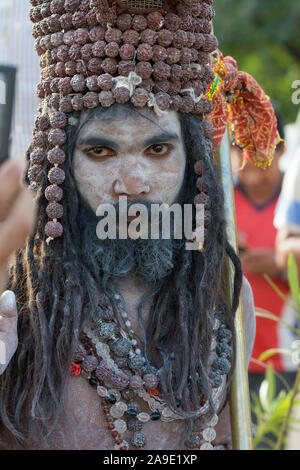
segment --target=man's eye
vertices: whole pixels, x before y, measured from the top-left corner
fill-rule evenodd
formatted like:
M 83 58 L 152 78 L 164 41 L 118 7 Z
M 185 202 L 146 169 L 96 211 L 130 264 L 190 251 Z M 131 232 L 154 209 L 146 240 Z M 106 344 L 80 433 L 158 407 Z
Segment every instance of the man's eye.
M 115 152 L 113 149 L 105 147 L 95 147 L 93 148 L 89 148 L 84 150 L 87 156 L 94 158 L 100 158 L 104 157 L 115 156 Z
M 163 156 L 169 154 L 172 149 L 172 146 L 169 144 L 154 144 L 146 150 L 146 152 L 148 155 L 159 156 Z

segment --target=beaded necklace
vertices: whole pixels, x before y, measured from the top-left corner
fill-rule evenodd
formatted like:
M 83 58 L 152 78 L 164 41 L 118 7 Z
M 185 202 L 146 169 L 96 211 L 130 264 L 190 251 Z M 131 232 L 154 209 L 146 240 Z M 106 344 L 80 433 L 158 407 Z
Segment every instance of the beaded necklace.
M 182 413 L 181 400 L 175 400 L 178 411 L 170 408 L 162 397 L 159 389 L 160 371 L 153 366 L 142 356 L 141 351 L 137 346 L 137 339 L 127 315 L 122 298 L 116 291 L 111 291 L 115 302 L 124 321 L 125 329 L 120 328 L 114 320 L 114 314 L 108 304 L 100 306 L 100 318 L 92 323 L 83 330 L 81 341 L 78 345 L 70 371 L 73 376 L 81 375 L 87 379 L 91 386 L 95 388 L 102 402 L 102 408 L 109 429 L 115 442 L 114 450 L 128 450 L 130 446 L 143 450 L 146 444 L 146 436 L 142 431 L 143 425 L 150 421 L 170 421 L 187 419 Z M 227 375 L 231 367 L 230 358 L 233 350 L 229 344 L 232 338 L 232 333 L 226 327 L 226 320 L 221 310 L 214 313 L 214 335 L 211 347 L 211 355 L 209 376 L 212 388 L 212 401 L 216 410 L 223 393 Z M 212 443 L 217 435 L 214 429 L 219 419 L 216 414 L 206 420 L 209 410 L 209 405 L 204 396 L 197 411 L 196 423 L 192 432 L 185 441 L 185 446 L 190 449 L 209 450 L 215 449 Z M 133 399 L 137 396 L 144 401 L 148 412 L 141 410 L 141 406 Z M 123 436 L 127 430 L 133 433 L 129 443 Z

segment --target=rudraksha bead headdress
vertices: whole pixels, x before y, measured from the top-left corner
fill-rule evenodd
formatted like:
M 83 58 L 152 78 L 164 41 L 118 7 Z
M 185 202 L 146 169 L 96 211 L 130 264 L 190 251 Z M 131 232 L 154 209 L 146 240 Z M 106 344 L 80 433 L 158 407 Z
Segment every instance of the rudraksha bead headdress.
M 131 103 L 137 107 L 150 106 L 159 114 L 171 110 L 185 113 L 206 114 L 211 111 L 211 101 L 203 97 L 215 77 L 210 65 L 210 55 L 218 46 L 217 39 L 211 32 L 211 21 L 214 15 L 213 0 L 121 0 L 113 2 L 109 0 L 31 0 L 30 18 L 33 22 L 33 35 L 36 40 L 36 51 L 40 57 L 41 77 L 37 90 L 41 103 L 33 134 L 33 150 L 31 154 L 28 175 L 32 187 L 38 188 L 43 161 L 47 158 L 52 167 L 48 173 L 49 186 L 45 189 L 45 196 L 49 202 L 46 213 L 50 219 L 44 230 L 49 241 L 62 235 L 64 229 L 59 221 L 64 214 L 60 202 L 64 194 L 60 186 L 64 182 L 65 174 L 61 166 L 65 159 L 66 128 L 69 113 L 99 106 L 109 107 L 116 103 Z M 202 171 L 198 164 L 196 171 L 200 176 Z

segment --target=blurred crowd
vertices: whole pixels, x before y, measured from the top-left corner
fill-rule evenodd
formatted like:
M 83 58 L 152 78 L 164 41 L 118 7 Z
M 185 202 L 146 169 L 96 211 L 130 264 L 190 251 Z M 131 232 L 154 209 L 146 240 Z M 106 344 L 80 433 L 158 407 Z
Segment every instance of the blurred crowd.
M 250 161 L 244 164 L 241 151 L 236 147 L 232 147 L 231 153 L 235 179 L 235 195 L 238 241 L 243 270 L 250 283 L 253 290 L 256 314 L 256 338 L 249 370 L 250 390 L 257 393 L 264 378 L 266 364 L 258 360 L 262 353 L 272 348 L 290 350 L 292 344 L 298 337 L 285 326 L 298 327 L 298 317 L 290 295 L 287 279 L 287 262 L 290 252 L 294 255 L 300 272 L 300 114 L 295 124 L 284 127 L 281 118 L 277 113 L 278 129 L 282 140 L 277 146 L 274 160 L 271 166 L 265 170 L 255 167 Z M 278 371 L 291 387 L 294 382 L 297 365 L 285 354 L 276 354 L 269 360 L 277 373 Z M 284 296 L 280 297 L 269 281 L 270 278 Z M 275 316 L 282 321 L 271 319 L 269 313 Z M 277 387 L 282 388 L 279 381 Z

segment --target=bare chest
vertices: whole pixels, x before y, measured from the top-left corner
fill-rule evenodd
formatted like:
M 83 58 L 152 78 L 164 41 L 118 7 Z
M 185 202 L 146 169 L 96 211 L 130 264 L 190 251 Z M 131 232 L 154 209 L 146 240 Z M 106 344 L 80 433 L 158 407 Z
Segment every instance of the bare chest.
M 43 449 L 79 450 L 109 450 L 114 449 L 115 442 L 109 429 L 102 408 L 101 403 L 102 399 L 97 395 L 96 390 L 91 387 L 82 377 L 70 377 L 66 394 L 64 411 L 55 430 L 49 439 L 42 446 Z M 184 423 L 180 420 L 171 422 L 151 421 L 144 424 L 142 432 L 146 437 L 147 441 L 145 447 L 146 450 L 154 450 L 158 449 L 167 450 L 184 450 Z M 129 443 L 133 432 L 127 430 L 122 437 Z M 134 400 L 139 403 L 142 410 L 147 410 L 142 400 L 138 398 Z

